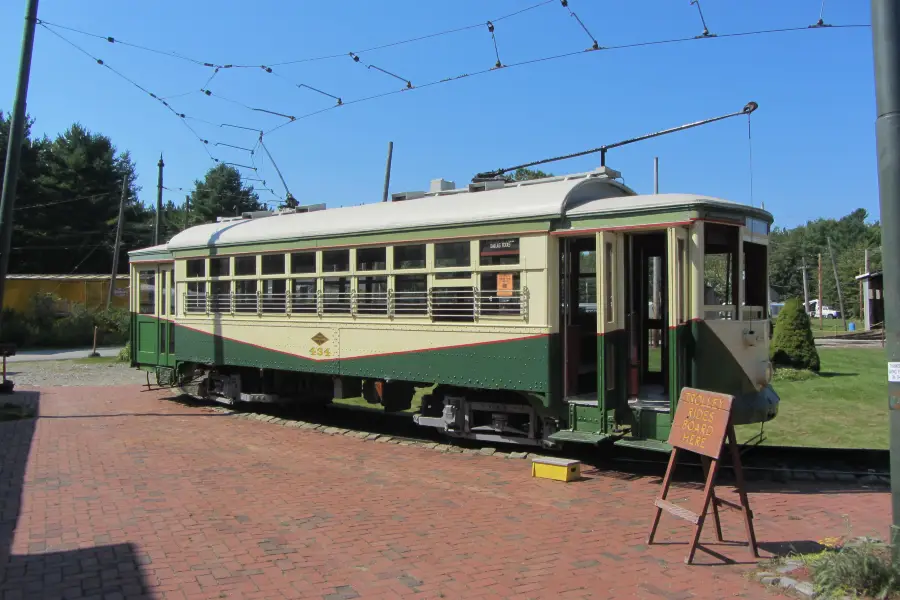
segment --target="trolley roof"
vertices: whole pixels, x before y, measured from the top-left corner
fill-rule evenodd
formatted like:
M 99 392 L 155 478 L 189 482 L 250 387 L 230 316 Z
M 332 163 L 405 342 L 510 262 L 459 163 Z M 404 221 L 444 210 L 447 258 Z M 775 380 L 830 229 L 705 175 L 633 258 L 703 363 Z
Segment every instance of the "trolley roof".
M 567 216 L 584 216 L 674 208 L 701 204 L 748 211 L 771 221 L 770 214 L 734 202 L 690 194 L 637 195 L 633 190 L 609 177 L 608 172 L 602 168 L 593 172 L 508 184 L 499 188 L 476 191 L 474 187 L 432 193 L 413 199 L 300 213 L 282 213 L 260 218 L 236 219 L 196 226 L 177 234 L 165 245 L 132 252 L 132 254 L 287 241 L 315 238 L 460 226 L 464 225 L 560 218 Z

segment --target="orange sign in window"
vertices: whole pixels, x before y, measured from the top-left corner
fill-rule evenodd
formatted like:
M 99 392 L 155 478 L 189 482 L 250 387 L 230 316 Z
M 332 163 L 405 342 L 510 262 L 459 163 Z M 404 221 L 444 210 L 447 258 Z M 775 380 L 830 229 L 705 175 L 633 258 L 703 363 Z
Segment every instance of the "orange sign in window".
M 497 296 L 502 297 L 508 297 L 513 295 L 513 273 L 497 273 Z

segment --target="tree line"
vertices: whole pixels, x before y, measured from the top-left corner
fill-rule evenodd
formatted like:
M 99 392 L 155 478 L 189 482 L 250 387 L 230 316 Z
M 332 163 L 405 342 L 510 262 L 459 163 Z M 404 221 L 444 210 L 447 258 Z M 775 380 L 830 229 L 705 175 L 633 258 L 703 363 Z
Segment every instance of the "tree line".
M 107 273 L 111 267 L 123 180 L 127 183 L 119 272 L 127 274 L 128 264 L 126 254 L 129 250 L 151 246 L 154 238 L 155 202 L 147 207 L 138 199 L 139 187 L 136 183 L 136 167 L 127 151 L 120 151 L 107 136 L 92 132 L 77 123 L 52 139 L 46 136 L 38 139 L 32 135 L 33 118 L 26 121 L 26 138 L 23 144 L 13 217 L 14 221 L 9 268 L 11 273 L 52 274 Z M 252 187 L 244 184 L 238 171 L 231 166 L 219 164 L 209 170 L 203 179 L 194 182 L 194 188 L 180 207 L 169 201 L 163 207 L 159 240 L 164 241 L 185 228 L 199 223 L 213 221 L 219 216 L 265 209 Z M 11 122 L 9 115 L 0 110 L 0 186 L 4 169 Z
M 803 264 L 808 267 L 810 300 L 818 298 L 818 259 L 822 256 L 822 289 L 823 303 L 835 308 L 840 306 L 829 247 L 830 241 L 842 293 L 844 297 L 844 308 L 848 316 L 860 316 L 858 285 L 855 277 L 863 272 L 866 250 L 869 251 L 869 271 L 880 271 L 882 266 L 880 222 L 868 222 L 868 212 L 860 207 L 839 219 L 829 219 L 819 218 L 793 228 L 773 228 L 769 241 L 770 254 L 769 263 L 771 288 L 783 299 L 803 298 Z

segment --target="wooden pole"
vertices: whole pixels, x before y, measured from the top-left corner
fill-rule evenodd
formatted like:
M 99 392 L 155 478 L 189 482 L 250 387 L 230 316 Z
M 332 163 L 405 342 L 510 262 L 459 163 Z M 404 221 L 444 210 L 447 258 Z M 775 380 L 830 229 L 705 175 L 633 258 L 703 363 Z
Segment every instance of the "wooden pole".
M 822 284 L 823 279 L 822 260 L 822 256 L 819 252 L 818 259 L 818 302 L 817 309 L 819 314 L 820 324 L 820 329 L 824 329 L 824 314 L 822 308 L 823 299 Z
M 843 331 L 846 331 L 846 314 L 843 300 L 843 296 L 837 270 L 832 246 L 830 241 L 830 237 L 826 238 L 836 284 L 839 303 L 839 307 L 841 314 L 843 326 Z

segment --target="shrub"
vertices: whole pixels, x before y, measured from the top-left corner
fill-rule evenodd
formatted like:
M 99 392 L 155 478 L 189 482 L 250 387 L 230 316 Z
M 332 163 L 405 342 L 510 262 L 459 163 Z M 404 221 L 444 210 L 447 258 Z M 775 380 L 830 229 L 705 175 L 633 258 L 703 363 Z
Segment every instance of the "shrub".
M 130 362 L 131 358 L 131 344 L 129 340 L 123 349 L 119 353 L 117 356 L 117 361 L 122 362 Z
M 67 312 L 61 310 L 62 302 L 59 297 L 48 293 L 41 293 L 34 296 L 26 312 L 22 313 L 12 310 L 4 310 L 0 316 L 0 341 L 15 343 L 19 348 L 32 347 L 89 347 L 93 344 L 94 326 L 98 328 L 98 344 L 123 344 L 129 339 L 130 320 L 128 311 L 118 308 L 103 309 L 89 308 L 79 304 L 72 304 Z
M 900 592 L 900 571 L 892 563 L 890 548 L 883 544 L 868 541 L 852 545 L 845 546 L 837 552 L 825 552 L 811 564 L 813 580 L 818 592 L 825 597 L 842 596 L 849 594 L 884 599 Z
M 809 370 L 815 372 L 820 371 L 820 362 L 818 353 L 816 349 L 808 316 L 802 307 L 802 302 L 798 299 L 789 299 L 776 319 L 774 334 L 770 348 L 770 356 L 773 363 L 777 366 Z

